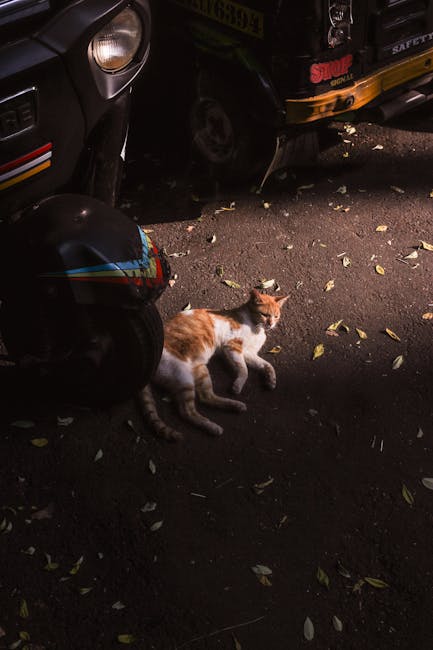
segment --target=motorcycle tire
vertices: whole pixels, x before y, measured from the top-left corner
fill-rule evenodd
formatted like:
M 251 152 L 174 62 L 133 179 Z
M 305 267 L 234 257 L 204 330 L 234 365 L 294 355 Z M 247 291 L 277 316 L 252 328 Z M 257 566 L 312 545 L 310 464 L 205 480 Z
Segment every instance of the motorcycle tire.
M 148 383 L 157 367 L 162 353 L 164 338 L 162 322 L 158 311 L 153 303 L 141 307 L 139 311 L 111 309 L 99 307 L 87 307 L 87 329 L 88 335 L 82 339 L 70 358 L 48 369 L 48 382 L 57 396 L 64 400 L 89 406 L 107 406 L 133 397 L 138 390 Z
M 197 157 L 208 165 L 211 175 L 218 180 L 226 184 L 250 181 L 265 169 L 265 161 L 270 157 L 269 146 L 273 146 L 273 141 L 266 127 L 258 123 L 250 116 L 248 108 L 236 92 L 218 77 L 202 72 L 198 77 L 196 99 L 191 108 L 190 117 L 190 125 L 193 150 Z

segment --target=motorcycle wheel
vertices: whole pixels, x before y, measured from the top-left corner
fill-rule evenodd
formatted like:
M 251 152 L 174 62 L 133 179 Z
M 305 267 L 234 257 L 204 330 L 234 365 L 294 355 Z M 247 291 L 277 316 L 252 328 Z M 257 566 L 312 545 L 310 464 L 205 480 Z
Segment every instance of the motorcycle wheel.
M 197 97 L 191 108 L 190 123 L 193 148 L 198 157 L 209 165 L 212 175 L 217 179 L 227 184 L 248 181 L 265 168 L 265 160 L 270 157 L 269 144 L 273 145 L 273 140 L 266 128 L 256 122 L 249 114 L 248 108 L 237 94 L 221 80 L 203 72 L 199 76 L 197 87 Z
M 158 364 L 162 353 L 164 337 L 162 321 L 155 305 L 144 305 L 139 311 L 118 310 L 98 307 L 89 307 L 86 311 L 86 333 L 67 360 L 48 368 L 48 382 L 54 392 L 63 399 L 87 405 L 106 406 L 133 397 L 136 391 L 148 383 Z

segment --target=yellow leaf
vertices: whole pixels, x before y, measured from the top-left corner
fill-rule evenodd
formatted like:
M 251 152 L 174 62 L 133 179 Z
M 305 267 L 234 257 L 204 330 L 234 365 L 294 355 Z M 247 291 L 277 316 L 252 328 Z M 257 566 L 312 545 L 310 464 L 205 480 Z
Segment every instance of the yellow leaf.
M 386 232 L 388 228 L 388 226 L 386 225 L 378 225 L 375 230 L 377 231 L 375 232 Z
M 117 637 L 118 642 L 124 644 L 130 644 L 134 643 L 135 639 L 134 635 L 130 634 L 119 634 Z
M 329 578 L 325 571 L 319 566 L 317 570 L 316 577 L 319 583 L 329 589 Z
M 20 639 L 26 641 L 30 640 L 30 636 L 28 632 L 26 631 L 20 631 L 19 634 Z
M 350 332 L 350 328 L 344 323 L 341 324 L 342 329 L 343 329 L 348 333 Z
M 268 577 L 265 575 L 259 575 L 257 577 L 259 581 L 263 586 L 270 587 L 272 586 L 272 584 Z
M 362 330 L 358 328 L 356 328 L 356 331 L 360 339 L 364 340 L 368 338 L 366 333 Z
M 340 320 L 335 322 L 328 326 L 327 329 L 329 331 L 336 331 L 342 323 L 343 321 L 343 319 Z
M 46 438 L 35 438 L 31 440 L 31 444 L 36 447 L 41 448 L 47 445 L 48 443 L 48 439 Z
M 22 618 L 28 618 L 29 616 L 29 612 L 27 603 L 25 599 L 22 599 L 20 604 L 19 615 Z
M 239 289 L 240 287 L 241 286 L 237 283 L 233 281 L 229 280 L 223 280 L 222 283 L 223 283 L 231 288 Z
M 275 354 L 279 354 L 281 352 L 282 348 L 282 346 L 278 345 L 276 347 L 275 345 L 272 349 L 268 350 L 268 353 Z
M 386 328 L 385 331 L 388 335 L 391 338 L 396 341 L 401 341 L 401 340 L 398 336 L 398 335 L 393 332 L 393 331 L 388 328 Z
M 433 318 L 433 312 L 427 312 L 423 314 L 422 317 L 425 320 L 432 320 Z
M 364 580 L 369 584 L 374 587 L 379 589 L 388 588 L 389 586 L 387 583 L 377 578 L 365 577 Z
M 348 256 L 344 256 L 342 260 L 342 263 L 344 268 L 349 268 L 347 267 L 351 266 L 351 261 L 349 257 Z
M 324 354 L 325 349 L 323 343 L 319 343 L 319 344 L 315 346 L 312 359 L 314 360 L 320 357 Z
M 332 290 L 335 286 L 335 281 L 332 279 L 326 283 L 324 287 L 324 291 L 328 292 L 328 291 Z
M 405 500 L 409 505 L 413 505 L 414 503 L 414 497 L 405 484 L 403 484 L 402 487 L 402 495 Z
M 384 275 L 385 273 L 385 271 L 383 267 L 379 265 L 376 265 L 375 267 L 375 271 L 380 275 Z
M 237 650 L 242 650 L 242 647 L 240 643 L 234 635 L 232 635 L 232 637 L 234 645 L 234 649 Z
M 426 250 L 431 251 L 433 251 L 433 245 L 424 241 L 421 241 L 421 247 Z

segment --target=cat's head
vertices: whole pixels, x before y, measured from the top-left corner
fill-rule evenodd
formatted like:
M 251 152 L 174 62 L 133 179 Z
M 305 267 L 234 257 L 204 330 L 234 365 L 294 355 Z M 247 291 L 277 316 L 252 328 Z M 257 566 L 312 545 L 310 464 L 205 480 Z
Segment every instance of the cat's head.
M 281 296 L 276 297 L 261 293 L 256 289 L 251 289 L 250 298 L 247 304 L 252 319 L 255 325 L 261 325 L 267 330 L 274 328 L 277 324 L 280 317 L 281 308 L 287 300 L 288 296 Z

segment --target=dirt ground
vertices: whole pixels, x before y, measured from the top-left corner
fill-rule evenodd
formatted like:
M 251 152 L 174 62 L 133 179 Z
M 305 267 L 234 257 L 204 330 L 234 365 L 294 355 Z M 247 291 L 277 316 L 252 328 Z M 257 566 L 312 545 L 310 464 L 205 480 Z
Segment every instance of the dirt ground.
M 132 401 L 104 411 L 88 411 L 18 390 L 8 374 L 2 373 L 0 508 L 0 648 L 11 648 L 76 650 L 121 648 L 126 643 L 143 650 L 279 650 L 304 648 L 355 650 L 398 648 L 424 650 L 431 648 L 433 599 L 432 527 L 433 523 L 433 321 L 422 316 L 433 312 L 433 253 L 420 243 L 433 244 L 433 175 L 431 161 L 433 134 L 363 125 L 342 133 L 340 146 L 322 155 L 319 166 L 271 184 L 261 195 L 245 189 L 200 198 L 183 170 L 168 170 L 153 159 L 138 159 L 131 165 L 122 200 L 125 212 L 154 231 L 154 239 L 168 251 L 175 281 L 159 301 L 164 319 L 190 303 L 194 307 L 231 307 L 240 304 L 260 281 L 274 279 L 281 295 L 289 294 L 280 325 L 269 336 L 262 353 L 277 369 L 277 389 L 266 392 L 259 377 L 252 372 L 242 395 L 249 409 L 240 415 L 202 410 L 225 428 L 222 438 L 211 438 L 179 422 L 168 401 L 159 399 L 160 413 L 184 432 L 185 441 L 172 445 L 153 438 Z M 217 391 L 227 393 L 231 381 L 226 369 L 217 362 L 211 365 Z M 30 442 L 45 437 L 49 444 L 40 448 Z M 231 288 L 222 281 L 233 280 L 241 288 Z

